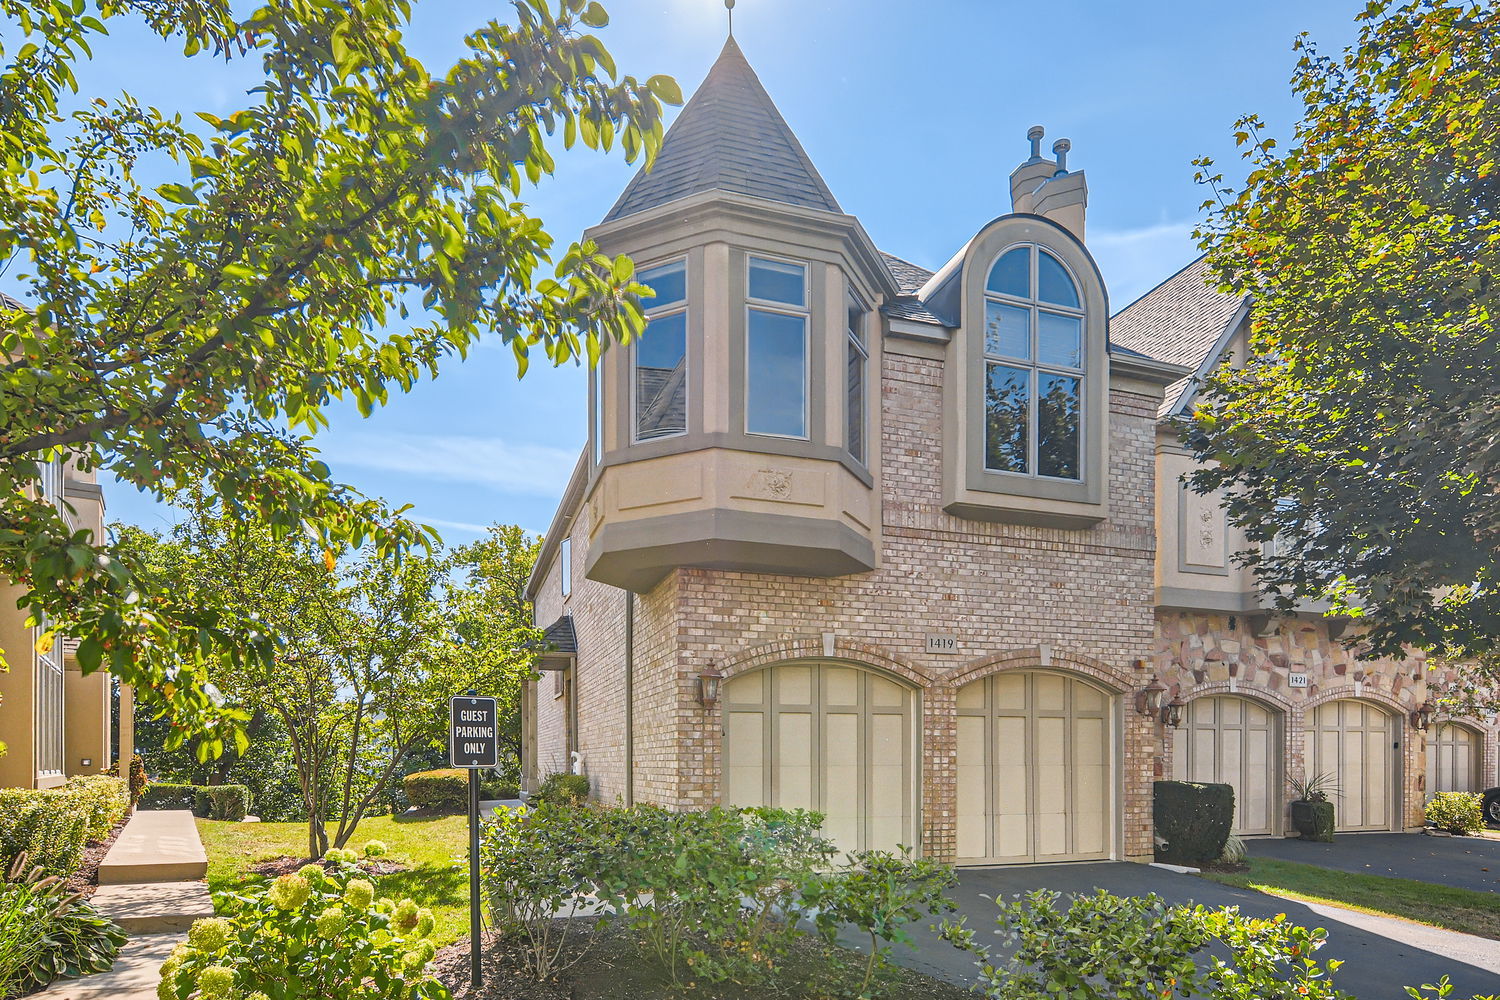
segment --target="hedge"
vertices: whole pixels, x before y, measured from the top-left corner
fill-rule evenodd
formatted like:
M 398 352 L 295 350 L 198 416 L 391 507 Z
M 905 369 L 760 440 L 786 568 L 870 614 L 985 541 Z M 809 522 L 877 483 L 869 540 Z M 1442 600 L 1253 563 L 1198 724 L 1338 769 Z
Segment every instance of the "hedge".
M 138 808 L 144 810 L 194 810 L 197 789 L 195 785 L 151 782 L 142 794 L 137 804 Z
M 1168 863 L 1199 866 L 1216 861 L 1222 854 L 1232 828 L 1235 804 L 1233 786 L 1226 784 L 1198 783 L 1175 781 L 1155 781 L 1154 785 L 1153 814 L 1156 833 L 1164 842 L 1156 851 L 1156 859 Z
M 461 812 L 467 809 L 468 799 L 468 776 L 466 770 L 450 768 L 418 772 L 404 776 L 403 787 L 412 806 L 437 812 Z
M 217 820 L 240 821 L 249 813 L 252 797 L 249 788 L 238 784 L 203 786 L 152 782 L 142 795 L 137 807 L 144 810 L 190 810 L 196 816 Z
M 0 789 L 0 870 L 8 869 L 17 854 L 25 852 L 31 864 L 42 867 L 49 875 L 70 876 L 81 866 L 85 844 L 104 838 L 127 814 L 129 807 L 128 789 L 124 781 L 109 774 L 71 777 L 64 785 L 50 789 Z
M 587 799 L 590 791 L 590 782 L 587 776 L 568 773 L 554 773 L 547 776 L 533 797 L 533 801 L 564 805 L 579 805 Z

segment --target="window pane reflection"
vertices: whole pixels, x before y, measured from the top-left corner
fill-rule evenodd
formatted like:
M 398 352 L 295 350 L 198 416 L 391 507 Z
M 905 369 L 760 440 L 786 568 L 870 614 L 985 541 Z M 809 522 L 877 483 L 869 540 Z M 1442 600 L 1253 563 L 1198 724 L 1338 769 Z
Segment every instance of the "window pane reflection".
M 1041 311 L 1038 315 L 1038 361 L 1043 364 L 1072 368 L 1082 368 L 1082 318 Z
M 1030 309 L 986 300 L 985 349 L 987 354 L 1022 359 L 1030 359 Z
M 636 439 L 643 440 L 686 432 L 686 312 L 652 319 L 635 346 L 635 399 Z
M 1024 473 L 1028 471 L 1027 452 L 1029 401 L 1029 371 L 998 364 L 989 364 L 987 368 L 985 396 L 986 436 L 986 467 L 991 470 Z
M 1038 469 L 1039 475 L 1078 480 L 1080 467 L 1080 382 L 1078 378 L 1041 372 L 1039 377 L 1038 414 Z
M 746 428 L 748 432 L 795 437 L 806 437 L 806 317 L 775 313 L 751 309 L 749 313 L 747 353 Z

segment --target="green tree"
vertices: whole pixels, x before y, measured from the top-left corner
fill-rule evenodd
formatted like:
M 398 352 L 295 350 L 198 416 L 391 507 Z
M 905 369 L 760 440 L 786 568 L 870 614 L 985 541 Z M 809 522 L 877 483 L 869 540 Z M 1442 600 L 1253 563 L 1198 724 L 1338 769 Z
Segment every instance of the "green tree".
M 268 669 L 279 655 L 264 635 L 246 645 L 223 607 L 212 614 L 181 599 L 107 542 L 70 529 L 59 513 L 25 494 L 42 461 L 64 453 L 159 496 L 199 486 L 237 516 L 261 518 L 275 537 L 308 531 L 327 552 L 365 544 L 383 555 L 426 544 L 428 534 L 379 503 L 335 482 L 309 442 L 336 401 L 351 399 L 364 414 L 492 334 L 510 346 L 523 373 L 534 349 L 556 363 L 586 357 L 643 329 L 632 265 L 586 244 L 560 248 L 517 197 L 553 169 L 553 151 L 577 143 L 650 161 L 661 140 L 661 101 L 681 100 L 671 78 L 618 76 L 607 49 L 588 29 L 606 24 L 605 10 L 589 0 L 518 0 L 513 24 L 489 22 L 467 38 L 465 56 L 443 72 L 429 72 L 402 43 L 411 0 L 266 0 L 240 18 L 227 0 L 0 0 L 0 267 L 23 287 L 27 309 L 0 303 L 0 574 L 21 583 L 31 614 L 81 637 L 77 658 L 86 672 L 106 667 L 217 750 L 234 727 L 204 680 L 212 668 Z M 140 20 L 190 58 L 258 59 L 265 76 L 239 111 L 185 120 L 142 105 L 128 95 L 76 101 L 74 66 L 114 45 L 106 25 Z M 163 170 L 173 179 L 149 188 L 141 177 Z
M 1419 0 L 1405 3 L 1371 2 L 1359 16 L 1359 39 L 1339 57 L 1324 55 L 1304 35 L 1292 84 L 1304 107 L 1291 141 L 1279 147 L 1256 116 L 1240 120 L 1236 136 L 1250 171 L 1237 190 L 1202 159 L 1199 179 L 1214 188 L 1200 236 L 1222 290 L 1254 299 L 1249 354 L 1209 376 L 1185 439 L 1205 465 L 1192 479 L 1200 492 L 1223 491 L 1231 520 L 1257 542 L 1273 542 L 1246 559 L 1286 608 L 1299 599 L 1327 597 L 1364 627 L 1353 631 L 1364 655 L 1401 655 L 1408 645 L 1494 663 L 1500 649 L 1500 355 L 1496 323 L 1500 292 L 1500 72 L 1500 9 L 1491 4 Z
M 541 540 L 515 525 L 492 525 L 484 538 L 454 550 L 452 561 L 458 578 L 451 586 L 449 600 L 454 610 L 457 640 L 467 656 L 498 665 L 483 693 L 497 698 L 501 724 L 499 734 L 507 764 L 502 768 L 510 778 L 519 774 L 522 747 L 521 712 L 522 682 L 532 677 L 541 633 L 533 624 L 533 608 L 525 596 L 525 588 L 540 550 Z
M 281 768 L 294 776 L 309 827 L 308 855 L 318 858 L 331 846 L 345 847 L 365 815 L 384 810 L 389 789 L 401 776 L 401 764 L 414 749 L 443 738 L 447 725 L 447 699 L 471 686 L 487 691 L 506 689 L 531 654 L 511 646 L 465 638 L 478 605 L 455 573 L 453 558 L 410 552 L 400 559 L 383 559 L 374 554 L 336 559 L 307 536 L 281 535 L 199 498 L 190 502 L 189 515 L 168 540 L 138 531 L 129 545 L 178 593 L 210 616 L 222 614 L 244 643 L 263 633 L 278 651 L 276 657 L 209 672 L 210 687 L 229 705 L 267 716 L 288 745 Z M 208 758 L 208 748 L 199 740 L 199 758 Z

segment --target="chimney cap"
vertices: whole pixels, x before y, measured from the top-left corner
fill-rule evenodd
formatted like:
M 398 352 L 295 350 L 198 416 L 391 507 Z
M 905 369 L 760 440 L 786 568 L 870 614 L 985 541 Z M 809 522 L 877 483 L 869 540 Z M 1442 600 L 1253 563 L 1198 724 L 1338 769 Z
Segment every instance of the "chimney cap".
M 1027 131 L 1027 137 L 1031 145 L 1031 155 L 1026 163 L 1034 163 L 1043 161 L 1041 153 L 1041 143 L 1046 131 L 1041 125 L 1034 125 Z
M 1051 147 L 1057 162 L 1057 170 L 1055 176 L 1060 176 L 1068 173 L 1066 163 L 1067 155 L 1071 148 L 1071 141 L 1066 138 L 1058 138 Z

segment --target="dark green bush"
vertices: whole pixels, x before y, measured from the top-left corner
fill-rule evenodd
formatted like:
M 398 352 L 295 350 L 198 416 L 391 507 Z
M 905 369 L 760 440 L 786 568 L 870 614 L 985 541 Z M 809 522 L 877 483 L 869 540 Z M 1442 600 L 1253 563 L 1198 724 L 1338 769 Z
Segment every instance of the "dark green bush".
M 515 784 L 492 772 L 484 772 L 481 777 L 480 788 L 480 796 L 482 800 L 515 799 L 519 797 L 519 791 Z
M 468 775 L 465 769 L 448 768 L 412 773 L 403 778 L 403 788 L 412 806 L 436 812 L 464 812 L 468 805 Z
M 547 776 L 533 797 L 534 802 L 564 805 L 577 805 L 587 800 L 590 790 L 590 783 L 587 776 L 568 773 L 554 773 Z
M 149 811 L 172 810 L 194 810 L 198 785 L 152 782 L 144 791 L 137 804 L 137 808 Z
M 1155 851 L 1158 861 L 1182 865 L 1199 866 L 1214 862 L 1221 856 L 1231 831 L 1234 814 L 1234 791 L 1231 785 L 1157 780 L 1154 784 L 1153 815 L 1156 833 L 1165 843 Z
M 194 799 L 194 811 L 195 815 L 214 820 L 239 821 L 243 820 L 249 812 L 251 803 L 251 792 L 246 786 L 235 784 L 212 786 L 200 786 L 196 788 Z
M 68 876 L 76 871 L 81 862 L 85 843 L 103 838 L 127 814 L 128 802 L 125 782 L 106 775 L 74 777 L 61 787 L 43 790 L 23 789 L 0 789 L 0 865 L 9 866 L 21 853 L 28 855 L 33 866 L 38 866 L 50 875 Z
M 0 998 L 27 994 L 63 977 L 73 978 L 110 969 L 127 937 L 122 930 L 70 891 L 65 881 L 31 864 L 23 853 L 9 868 L 7 880 L 0 883 Z

